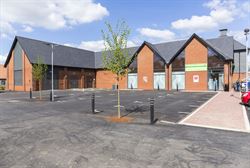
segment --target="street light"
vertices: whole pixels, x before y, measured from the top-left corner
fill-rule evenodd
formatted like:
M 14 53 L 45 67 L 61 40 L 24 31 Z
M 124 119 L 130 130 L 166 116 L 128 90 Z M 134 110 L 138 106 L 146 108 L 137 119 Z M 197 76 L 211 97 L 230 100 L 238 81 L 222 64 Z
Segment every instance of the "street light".
M 248 35 L 250 30 L 247 28 L 245 29 L 244 30 L 244 34 L 246 37 L 246 93 L 248 90 Z
M 51 80 L 51 100 L 53 103 L 54 99 L 54 66 L 53 68 L 54 64 L 54 47 L 59 46 L 59 45 L 51 43 L 47 43 L 45 44 L 51 46 L 51 75 L 52 73 Z

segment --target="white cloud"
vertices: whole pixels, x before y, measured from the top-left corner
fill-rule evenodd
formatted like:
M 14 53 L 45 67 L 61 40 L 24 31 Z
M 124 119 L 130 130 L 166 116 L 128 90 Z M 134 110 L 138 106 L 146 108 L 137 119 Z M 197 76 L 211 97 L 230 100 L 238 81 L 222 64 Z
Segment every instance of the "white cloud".
M 154 38 L 162 41 L 169 41 L 175 39 L 175 33 L 170 31 L 171 30 L 164 29 L 162 30 L 158 29 L 144 28 L 140 28 L 136 30 L 142 35 L 150 38 Z
M 245 9 L 246 7 L 247 9 L 248 3 L 242 5 L 241 3 L 237 3 L 237 1 L 235 0 L 212 0 L 207 3 L 203 5 L 211 10 L 210 11 L 209 15 L 197 16 L 195 16 L 195 15 L 190 18 L 180 19 L 175 21 L 171 23 L 172 27 L 175 29 L 183 30 L 189 32 L 203 32 L 232 22 L 233 21 L 238 17 L 243 16 L 246 12 L 250 12 Z
M 23 25 L 23 31 L 29 33 L 29 32 L 33 32 L 33 28 L 29 26 Z
M 14 29 L 10 23 L 3 21 L 0 20 L 0 38 L 7 38 L 7 37 L 16 33 L 15 29 Z
M 235 39 L 243 44 L 245 44 L 245 39 L 246 41 L 245 37 L 246 38 L 244 34 L 244 31 L 242 30 L 237 30 L 235 31 L 229 31 L 228 34 L 229 35 L 233 36 Z
M 92 51 L 100 51 L 104 49 L 104 44 L 103 40 L 98 40 L 96 41 L 82 41 L 80 45 L 79 44 L 79 48 L 80 48 Z
M 92 0 L 62 0 L 64 1 L 58 0 L 43 0 L 23 1 L 1 0 L 1 7 L 0 5 L 1 16 L 0 20 L 1 24 L 1 30 L 3 26 L 5 29 L 0 34 L 8 34 L 11 27 L 15 24 L 19 24 L 29 26 L 29 31 L 31 27 L 41 27 L 47 29 L 58 29 L 67 27 L 71 27 L 74 25 L 88 23 L 99 20 L 110 14 L 107 9 L 99 3 L 96 3 Z
M 102 40 L 98 40 L 94 41 L 83 41 L 76 47 L 92 51 L 100 51 L 104 50 L 104 41 Z M 137 45 L 134 41 L 128 40 L 127 43 L 127 47 L 132 47 Z
M 7 53 L 6 55 L 1 55 L 0 53 L 0 64 L 4 64 L 7 57 Z

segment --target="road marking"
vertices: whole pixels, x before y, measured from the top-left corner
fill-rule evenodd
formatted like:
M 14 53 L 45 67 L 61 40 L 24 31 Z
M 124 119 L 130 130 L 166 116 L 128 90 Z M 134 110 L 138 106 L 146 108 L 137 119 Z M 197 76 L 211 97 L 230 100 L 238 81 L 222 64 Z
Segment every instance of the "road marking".
M 190 114 L 190 112 L 179 112 L 177 113 L 184 114 Z
M 118 105 L 116 105 L 112 107 L 116 107 L 117 109 Z M 120 105 L 121 108 L 124 108 L 124 106 Z
M 55 102 L 62 103 L 67 101 L 61 100 L 63 101 L 58 100 L 58 101 Z
M 86 98 L 77 98 L 80 100 L 86 100 Z
M 246 109 L 244 105 L 242 105 L 243 113 L 244 120 L 246 129 L 248 131 L 250 131 L 250 126 L 249 119 L 248 118 Z
M 165 120 L 161 120 L 158 122 L 166 124 L 175 124 L 177 123 Z
M 196 101 L 196 102 L 203 103 L 205 101 L 198 101 L 200 100 Z
M 18 100 L 10 100 L 7 102 L 12 103 L 16 103 L 21 101 Z
M 138 103 L 142 104 L 144 102 L 138 101 L 134 101 L 134 103 Z
M 94 96 L 97 97 L 103 97 L 101 96 Z
M 189 105 L 189 107 L 195 107 L 196 108 L 200 106 L 196 105 Z
M 214 95 L 211 99 L 207 101 L 199 107 L 193 112 L 188 115 L 179 122 L 178 123 L 178 124 L 182 124 L 188 119 L 195 114 L 201 109 L 205 106 L 210 102 L 222 92 L 216 92 L 218 93 Z

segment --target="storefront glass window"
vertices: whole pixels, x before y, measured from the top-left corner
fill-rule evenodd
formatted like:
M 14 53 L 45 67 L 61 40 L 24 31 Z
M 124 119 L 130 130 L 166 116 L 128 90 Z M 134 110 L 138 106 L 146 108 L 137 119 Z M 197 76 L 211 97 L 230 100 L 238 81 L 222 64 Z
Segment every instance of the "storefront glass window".
M 154 72 L 165 72 L 165 63 L 161 57 L 157 55 L 154 55 Z
M 137 58 L 135 58 L 131 64 L 129 66 L 129 73 L 137 73 Z
M 224 69 L 224 63 L 223 59 L 218 56 L 212 49 L 208 48 L 208 69 Z
M 185 50 L 183 50 L 174 60 L 172 63 L 172 71 L 185 71 Z

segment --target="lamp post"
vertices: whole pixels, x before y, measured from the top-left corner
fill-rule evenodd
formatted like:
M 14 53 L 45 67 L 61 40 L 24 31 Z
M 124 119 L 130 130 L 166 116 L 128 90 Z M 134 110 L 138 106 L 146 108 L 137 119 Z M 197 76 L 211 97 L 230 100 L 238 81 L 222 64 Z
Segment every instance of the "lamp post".
M 54 66 L 53 68 L 54 64 L 54 47 L 59 46 L 59 45 L 51 43 L 44 43 L 47 45 L 51 46 L 51 99 L 52 103 L 54 100 Z
M 246 93 L 248 90 L 248 35 L 250 30 L 247 28 L 245 30 L 244 28 L 244 33 L 246 37 Z

